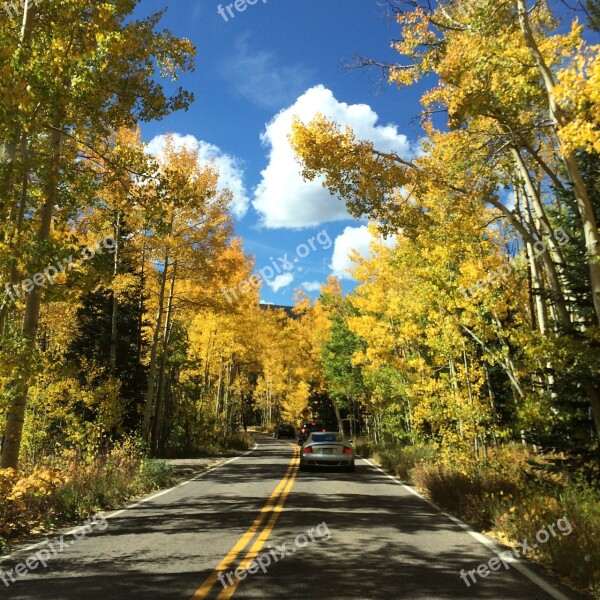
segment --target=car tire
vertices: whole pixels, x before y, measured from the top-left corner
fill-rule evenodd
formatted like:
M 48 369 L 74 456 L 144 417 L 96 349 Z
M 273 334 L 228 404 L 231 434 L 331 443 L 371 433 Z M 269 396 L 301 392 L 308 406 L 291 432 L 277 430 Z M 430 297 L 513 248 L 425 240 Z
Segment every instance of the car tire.
M 350 472 L 355 472 L 355 464 L 353 461 L 350 466 L 347 467 L 347 471 Z
M 306 465 L 305 465 L 301 463 L 299 467 L 299 470 L 302 471 L 306 471 L 308 470 Z

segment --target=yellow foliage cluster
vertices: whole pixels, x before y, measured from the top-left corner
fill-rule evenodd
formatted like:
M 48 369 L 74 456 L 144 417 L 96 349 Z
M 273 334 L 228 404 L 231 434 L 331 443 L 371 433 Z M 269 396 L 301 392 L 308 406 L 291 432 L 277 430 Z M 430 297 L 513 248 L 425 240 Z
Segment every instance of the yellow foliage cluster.
M 312 338 L 315 334 L 313 308 L 299 300 L 297 308 L 299 314 L 297 319 L 291 319 L 279 310 L 259 306 L 255 295 L 236 302 L 235 310 L 228 313 L 211 310 L 199 312 L 189 323 L 189 365 L 182 375 L 187 382 L 202 381 L 202 390 L 198 405 L 204 406 L 204 418 L 208 416 L 225 427 L 243 418 L 244 405 L 251 396 L 255 407 L 262 415 L 263 425 L 268 426 L 279 420 L 299 422 L 306 407 L 310 393 L 310 381 L 318 383 L 318 358 Z
M 600 46 L 592 46 L 574 58 L 569 66 L 560 70 L 558 74 L 559 84 L 556 89 L 557 98 L 563 110 L 572 116 L 559 132 L 560 139 L 570 150 L 583 149 L 590 153 L 600 154 Z
M 68 481 L 68 477 L 62 472 L 46 468 L 36 468 L 28 475 L 22 475 L 14 469 L 0 470 L 0 530 L 5 537 L 19 531 L 25 531 L 32 525 L 37 525 L 43 515 L 47 517 L 47 506 L 51 497 L 57 489 Z

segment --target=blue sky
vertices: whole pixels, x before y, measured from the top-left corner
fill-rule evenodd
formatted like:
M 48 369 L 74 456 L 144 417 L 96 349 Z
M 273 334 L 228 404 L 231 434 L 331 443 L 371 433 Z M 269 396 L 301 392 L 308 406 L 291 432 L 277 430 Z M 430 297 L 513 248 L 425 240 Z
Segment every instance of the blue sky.
M 244 240 L 244 250 L 255 256 L 257 271 L 287 255 L 287 270 L 262 287 L 262 300 L 278 304 L 291 304 L 295 288 L 301 288 L 316 297 L 319 286 L 331 272 L 342 277 L 345 290 L 353 289 L 353 282 L 345 269 L 350 265 L 346 254 L 351 247 L 366 251 L 369 239 L 365 224 L 349 218 L 342 203 L 317 184 L 302 183 L 286 138 L 292 116 L 297 114 L 307 121 L 317 110 L 353 126 L 359 137 L 373 139 L 381 149 L 393 149 L 407 157 L 415 146 L 421 131 L 412 121 L 419 111 L 420 88 L 400 91 L 380 81 L 380 73 L 361 70 L 348 71 L 340 65 L 358 55 L 392 62 L 398 58 L 389 43 L 398 33 L 397 27 L 377 0 L 270 0 L 257 2 L 232 18 L 227 13 L 228 2 L 221 3 L 228 21 L 219 14 L 216 0 L 144 0 L 139 7 L 140 16 L 168 7 L 162 25 L 181 37 L 189 38 L 197 47 L 197 65 L 195 73 L 185 74 L 180 83 L 195 94 L 196 100 L 189 110 L 143 126 L 143 137 L 158 152 L 164 134 L 173 133 L 184 138 L 185 143 L 198 145 L 202 158 L 215 158 L 222 169 L 223 181 L 233 190 L 236 234 Z

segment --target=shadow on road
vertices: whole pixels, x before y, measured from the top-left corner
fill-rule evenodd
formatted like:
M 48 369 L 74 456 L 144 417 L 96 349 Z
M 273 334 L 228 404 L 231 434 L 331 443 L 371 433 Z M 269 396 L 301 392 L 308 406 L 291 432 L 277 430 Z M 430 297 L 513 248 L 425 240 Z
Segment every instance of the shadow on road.
M 300 472 L 269 542 L 274 546 L 285 543 L 291 548 L 297 535 L 324 522 L 331 533 L 331 539 L 312 542 L 268 567 L 267 574 L 259 573 L 240 583 L 234 598 L 293 599 L 366 599 L 371 600 L 424 599 L 551 600 L 549 596 L 513 569 L 499 571 L 467 588 L 459 576 L 460 569 L 474 569 L 493 554 L 426 503 L 393 484 L 380 473 L 358 460 L 356 472 Z M 188 600 L 225 553 L 207 546 L 219 533 L 228 534 L 227 549 L 247 529 L 285 473 L 292 456 L 290 445 L 264 438 L 259 451 L 212 473 L 189 483 L 163 502 L 144 503 L 113 520 L 106 532 L 89 536 L 49 565 L 46 578 L 36 577 L 0 590 L 0 597 L 12 600 L 143 600 Z M 567 592 L 568 598 L 585 599 Z

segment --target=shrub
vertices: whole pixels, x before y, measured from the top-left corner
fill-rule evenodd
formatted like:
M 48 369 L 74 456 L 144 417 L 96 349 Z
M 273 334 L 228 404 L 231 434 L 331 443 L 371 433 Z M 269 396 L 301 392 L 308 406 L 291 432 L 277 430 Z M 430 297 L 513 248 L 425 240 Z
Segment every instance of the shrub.
M 518 494 L 518 482 L 498 471 L 493 466 L 483 465 L 476 469 L 465 471 L 456 466 L 439 463 L 430 465 L 418 465 L 412 471 L 411 476 L 416 486 L 426 491 L 427 495 L 437 504 L 445 510 L 457 515 L 475 525 L 485 528 L 492 526 L 495 506 L 494 498 L 504 497 L 513 498 Z
M 254 444 L 254 440 L 252 436 L 241 432 L 238 432 L 233 434 L 228 438 L 225 441 L 223 445 L 225 449 L 229 449 L 237 451 L 246 451 L 250 449 Z
M 203 439 L 198 441 L 194 446 L 188 447 L 168 448 L 165 455 L 171 458 L 195 458 L 199 457 L 228 455 L 240 451 L 245 451 L 251 448 L 255 444 L 252 435 L 241 432 L 237 432 L 227 436 L 222 433 L 216 433 Z
M 492 527 L 499 506 L 508 501 L 513 501 L 527 485 L 529 455 L 518 446 L 506 446 L 489 452 L 487 458 L 478 461 L 471 457 L 443 456 L 425 464 L 418 464 L 411 472 L 412 481 L 420 488 L 437 504 L 444 509 L 457 515 L 475 525 L 484 528 Z
M 509 445 L 489 452 L 487 458 L 479 461 L 449 453 L 435 454 L 429 446 L 391 446 L 378 448 L 377 453 L 383 467 L 395 473 L 404 480 L 410 480 L 442 508 L 481 528 L 493 528 L 494 532 L 515 543 L 526 540 L 532 545 L 537 542 L 536 556 L 578 586 L 589 589 L 600 600 L 600 491 L 588 483 L 570 483 L 553 466 L 556 457 L 538 458 L 530 456 L 522 447 Z M 536 540 L 536 535 L 544 529 L 550 534 L 547 541 Z M 554 527 L 555 535 L 551 534 L 550 526 Z
M 161 487 L 172 485 L 175 480 L 175 474 L 171 467 L 163 461 L 143 459 L 143 447 L 134 440 L 126 440 L 105 454 L 85 457 L 72 452 L 67 452 L 48 461 L 51 466 L 37 467 L 28 475 L 23 475 L 11 469 L 0 471 L 0 549 L 11 539 L 37 530 L 44 529 L 83 518 L 103 509 L 112 508 L 121 504 L 131 496 L 145 493 Z
M 176 482 L 177 478 L 176 474 L 172 466 L 163 460 L 151 459 L 143 459 L 140 465 L 137 479 L 133 482 L 139 486 L 139 492 L 142 493 L 156 489 L 170 487 Z
M 405 482 L 412 482 L 411 472 L 416 466 L 433 459 L 435 452 L 433 446 L 424 445 L 406 446 L 391 445 L 377 447 L 376 455 L 383 468 L 392 472 Z
M 517 502 L 509 506 L 504 505 L 504 511 L 496 517 L 496 526 L 515 540 L 535 540 L 538 533 L 544 529 L 550 533 L 550 526 L 554 526 L 556 535 L 551 535 L 546 543 L 539 543 L 536 553 L 543 561 L 551 564 L 558 573 L 568 576 L 577 586 L 588 588 L 600 598 L 600 492 L 586 484 L 568 484 L 561 489 L 541 491 L 536 487 L 531 486 L 523 492 Z M 561 523 L 564 531 L 560 531 L 555 524 L 562 519 L 566 519 Z
M 89 515 L 100 509 L 112 507 L 121 503 L 137 491 L 135 485 L 142 457 L 130 444 L 126 443 L 118 446 L 108 453 L 86 459 L 76 459 L 67 466 L 70 476 L 69 481 L 57 491 L 57 502 L 60 512 L 64 517 L 72 519 Z
M 356 454 L 363 458 L 370 458 L 373 454 L 375 450 L 375 446 L 373 442 L 366 438 L 358 437 L 354 439 L 353 446 Z
M 66 481 L 65 475 L 46 468 L 37 468 L 29 476 L 24 476 L 12 469 L 0 470 L 0 549 L 2 545 L 2 538 L 7 538 L 27 532 L 42 524 L 50 522 L 59 512 L 53 501 L 55 493 Z

